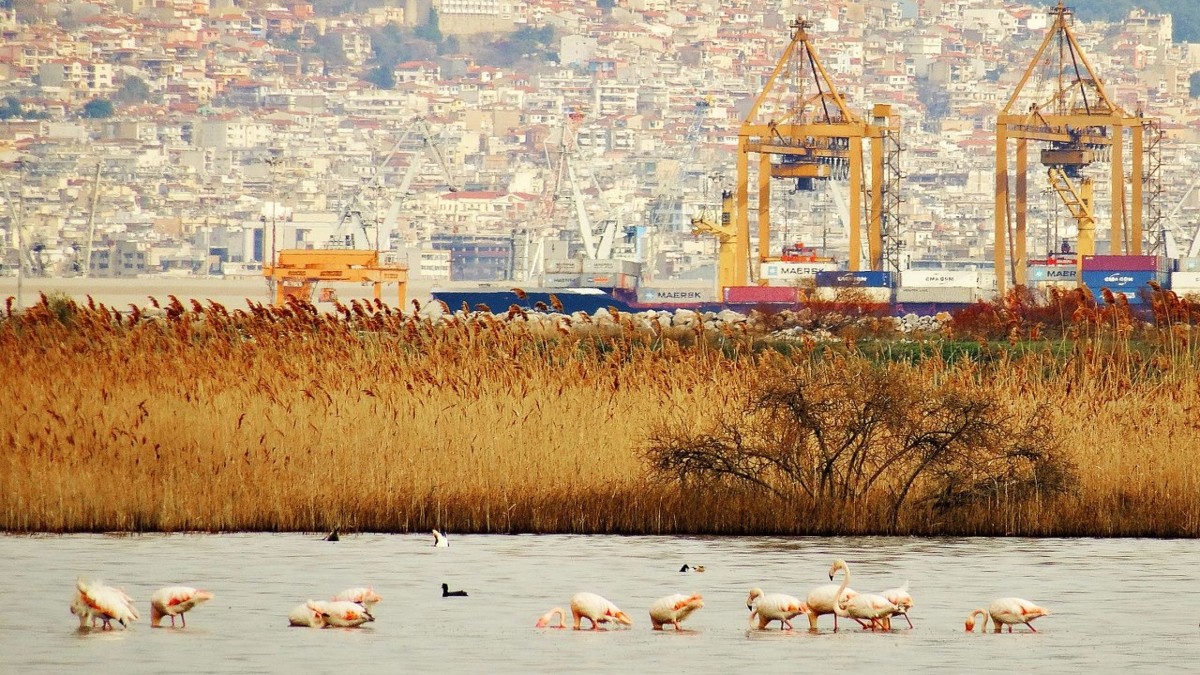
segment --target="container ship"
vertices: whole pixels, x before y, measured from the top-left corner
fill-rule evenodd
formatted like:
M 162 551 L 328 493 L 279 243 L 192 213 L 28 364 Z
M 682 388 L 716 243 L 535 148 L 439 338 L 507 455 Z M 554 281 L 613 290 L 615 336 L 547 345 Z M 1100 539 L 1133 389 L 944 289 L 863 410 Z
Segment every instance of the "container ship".
M 989 270 L 908 269 L 900 272 L 836 270 L 796 263 L 788 278 L 770 277 L 768 285 L 713 287 L 646 284 L 637 275 L 638 264 L 630 261 L 582 261 L 579 275 L 560 272 L 543 277 L 543 283 L 537 285 L 463 289 L 435 288 L 430 295 L 453 309 L 505 311 L 514 305 L 530 311 L 585 312 L 590 314 L 611 308 L 624 312 L 691 310 L 701 312 L 729 310 L 743 314 L 753 310 L 773 312 L 806 308 L 861 312 L 882 316 L 929 315 L 960 310 L 976 303 L 993 300 L 997 294 L 996 275 Z M 1083 286 L 1099 297 L 1102 288 L 1125 295 L 1130 305 L 1145 305 L 1153 282 L 1180 295 L 1200 294 L 1200 258 L 1171 259 L 1147 255 L 1058 255 L 1030 261 L 1027 276 L 1029 288 L 1047 293 L 1052 287 L 1065 290 Z

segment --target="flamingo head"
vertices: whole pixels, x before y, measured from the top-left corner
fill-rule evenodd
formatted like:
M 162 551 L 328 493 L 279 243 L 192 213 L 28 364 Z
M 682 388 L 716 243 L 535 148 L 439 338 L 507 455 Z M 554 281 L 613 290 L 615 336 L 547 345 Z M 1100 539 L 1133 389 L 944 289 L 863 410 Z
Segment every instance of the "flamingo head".
M 975 624 L 974 615 L 971 615 L 966 619 L 965 624 L 965 632 L 969 633 L 974 631 Z
M 609 617 L 617 623 L 625 625 L 632 625 L 633 623 L 632 619 L 623 611 L 618 610 L 607 615 Z
M 702 596 L 700 594 L 696 593 L 679 602 L 674 605 L 674 609 L 678 611 L 685 608 L 689 608 L 693 611 L 702 608 L 704 605 Z
M 847 568 L 845 561 L 841 559 L 837 559 L 832 565 L 828 573 L 829 579 L 832 580 L 839 569 L 842 570 L 848 569 Z
M 758 588 L 752 588 L 749 593 L 747 600 L 747 609 L 753 610 L 755 601 L 763 595 L 763 592 Z

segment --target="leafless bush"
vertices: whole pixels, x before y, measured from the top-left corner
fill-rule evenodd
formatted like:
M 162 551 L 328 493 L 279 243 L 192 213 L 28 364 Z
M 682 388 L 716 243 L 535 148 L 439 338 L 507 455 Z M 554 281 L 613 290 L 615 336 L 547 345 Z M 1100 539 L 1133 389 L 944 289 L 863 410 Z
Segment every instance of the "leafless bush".
M 1074 467 L 1059 454 L 1055 437 L 1038 409 L 1020 415 L 968 381 L 935 381 L 918 369 L 903 365 L 878 366 L 861 359 L 820 365 L 776 377 L 750 395 L 741 406 L 738 419 L 724 419 L 701 431 L 662 427 L 654 433 L 644 455 L 655 472 L 709 488 L 735 484 L 747 485 L 782 498 L 799 493 L 815 501 L 834 504 L 881 499 L 890 507 L 893 524 L 907 504 L 922 504 L 941 511 L 1000 498 L 1014 504 L 1036 494 L 1047 495 L 1069 491 Z

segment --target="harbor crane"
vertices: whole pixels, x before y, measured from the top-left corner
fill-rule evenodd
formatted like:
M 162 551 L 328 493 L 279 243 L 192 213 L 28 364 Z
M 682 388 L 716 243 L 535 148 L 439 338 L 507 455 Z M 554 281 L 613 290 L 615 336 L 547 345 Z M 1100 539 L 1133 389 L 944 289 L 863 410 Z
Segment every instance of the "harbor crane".
M 1060 2 L 1048 12 L 1054 19 L 1034 57 L 996 120 L 995 229 L 994 262 L 999 293 L 1004 294 L 1007 278 L 1018 286 L 1026 285 L 1026 255 L 1028 144 L 1032 142 L 1043 144 L 1039 159 L 1046 168 L 1049 184 L 1074 218 L 1078 228 L 1077 267 L 1084 255 L 1095 254 L 1096 209 L 1093 178 L 1083 171 L 1094 163 L 1108 163 L 1110 186 L 1110 252 L 1138 255 L 1142 252 L 1143 188 L 1147 179 L 1144 165 L 1146 130 L 1156 123 L 1140 114 L 1129 115 L 1108 96 L 1100 79 L 1080 47 L 1070 25 L 1073 11 Z M 1008 140 L 1015 140 L 1015 180 L 1010 187 Z M 1124 160 L 1127 128 L 1132 156 L 1127 194 Z M 1006 270 L 1006 258 L 1012 265 Z
M 740 127 L 735 194 L 736 256 L 738 263 L 728 285 L 746 285 L 748 269 L 757 272 L 750 259 L 750 156 L 757 155 L 757 204 L 758 266 L 783 258 L 771 249 L 771 178 L 791 179 L 798 190 L 812 190 L 819 181 L 842 180 L 848 181 L 849 269 L 856 271 L 862 267 L 862 222 L 864 210 L 868 215 L 866 263 L 871 270 L 882 270 L 885 265 L 885 239 L 895 238 L 898 221 L 898 177 L 885 176 L 886 171 L 898 172 L 898 122 L 889 105 L 875 105 L 869 123 L 850 109 L 820 61 L 808 32 L 812 23 L 798 18 L 790 25 L 794 35 Z M 870 192 L 864 188 L 864 140 L 870 145 Z M 870 208 L 864 208 L 864 196 L 869 196 Z
M 460 188 L 442 149 L 440 133 L 435 133 L 425 118 L 417 117 L 403 132 L 375 169 L 372 176 L 348 201 L 338 222 L 336 231 L 340 232 L 349 225 L 352 231 L 355 224 L 364 236 L 364 242 L 377 250 L 381 247 L 383 234 L 393 226 L 405 197 L 411 188 L 412 182 L 422 169 L 427 154 L 440 168 L 449 192 L 457 192 Z M 384 180 L 385 169 L 403 148 L 410 145 L 414 136 L 420 141 L 421 147 L 411 153 L 408 165 L 399 183 L 394 189 L 390 206 L 386 217 L 374 216 L 374 240 L 363 213 L 372 192 L 376 205 L 380 202 L 385 191 Z

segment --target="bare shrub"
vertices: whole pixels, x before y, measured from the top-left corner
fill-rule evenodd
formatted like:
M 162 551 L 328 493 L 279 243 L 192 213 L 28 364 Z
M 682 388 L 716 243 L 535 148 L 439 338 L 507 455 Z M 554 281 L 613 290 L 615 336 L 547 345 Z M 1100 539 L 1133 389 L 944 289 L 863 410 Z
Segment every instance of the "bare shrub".
M 1021 415 L 1000 404 L 985 390 L 965 381 L 938 381 L 919 369 L 903 365 L 877 366 L 860 359 L 822 364 L 780 375 L 746 397 L 738 418 L 721 420 L 706 429 L 658 428 L 644 453 L 654 471 L 695 487 L 741 484 L 784 498 L 798 493 L 822 503 L 885 502 L 895 524 L 906 504 L 922 504 L 941 511 L 987 501 L 1001 493 L 1009 505 L 1033 496 L 1065 493 L 1071 484 L 1074 467 L 1059 454 L 1055 438 L 1039 409 Z

